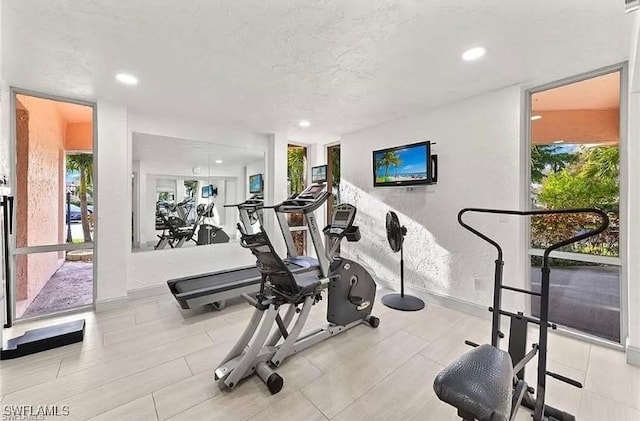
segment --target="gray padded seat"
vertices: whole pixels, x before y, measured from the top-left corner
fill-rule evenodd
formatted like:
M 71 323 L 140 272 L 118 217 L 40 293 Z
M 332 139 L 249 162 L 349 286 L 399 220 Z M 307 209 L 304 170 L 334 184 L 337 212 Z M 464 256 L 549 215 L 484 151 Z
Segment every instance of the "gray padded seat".
M 472 418 L 482 421 L 508 421 L 510 417 L 513 385 L 513 367 L 512 360 L 508 352 L 499 349 L 488 344 L 484 344 L 466 353 L 439 373 L 434 382 L 434 389 L 437 396 L 443 401 L 458 409 L 458 414 L 467 418 Z
M 315 288 L 320 278 L 320 271 L 311 271 L 297 274 L 294 274 L 294 279 L 296 283 L 300 289 L 299 295 L 304 296 L 311 295 L 315 290 Z
M 316 258 L 305 256 L 297 256 L 295 257 L 291 257 L 287 258 L 287 261 L 301 267 L 306 269 L 314 267 L 319 267 L 319 262 Z

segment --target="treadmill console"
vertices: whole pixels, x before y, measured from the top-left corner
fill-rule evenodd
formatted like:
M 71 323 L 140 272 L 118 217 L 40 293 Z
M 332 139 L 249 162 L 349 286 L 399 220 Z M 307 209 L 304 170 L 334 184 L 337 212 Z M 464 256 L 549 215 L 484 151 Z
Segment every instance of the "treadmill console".
M 295 198 L 295 200 L 314 200 L 318 198 L 324 191 L 326 186 L 323 182 L 319 184 L 313 184 L 308 187 Z
M 242 204 L 246 205 L 262 205 L 264 201 L 263 196 L 262 194 L 257 194 L 253 195 Z
M 329 194 L 326 190 L 326 184 L 322 183 L 316 183 L 306 188 L 304 191 L 297 195 L 293 195 L 280 204 L 275 206 L 278 212 L 290 213 L 299 212 L 303 212 L 307 214 L 314 211 L 322 205 L 328 198 Z

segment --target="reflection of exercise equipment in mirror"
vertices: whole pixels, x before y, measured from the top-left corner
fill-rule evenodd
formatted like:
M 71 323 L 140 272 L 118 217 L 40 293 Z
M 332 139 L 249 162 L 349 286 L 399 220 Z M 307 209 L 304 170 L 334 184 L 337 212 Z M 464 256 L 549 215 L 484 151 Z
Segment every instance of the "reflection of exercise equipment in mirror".
M 404 267 L 403 248 L 404 238 L 407 232 L 407 228 L 401 225 L 395 212 L 389 211 L 386 216 L 386 225 L 387 239 L 391 248 L 394 253 L 400 251 L 400 294 L 395 293 L 386 295 L 382 297 L 381 302 L 388 307 L 399 310 L 406 311 L 415 311 L 423 309 L 425 305 L 421 299 L 410 295 L 406 295 L 404 291 Z
M 599 234 L 608 227 L 609 219 L 605 213 L 597 209 L 578 209 L 525 211 L 467 208 L 459 212 L 458 221 L 463 227 L 493 246 L 497 252 L 495 264 L 493 306 L 488 309 L 492 314 L 491 344 L 480 345 L 466 341 L 473 349 L 459 358 L 439 373 L 434 382 L 434 390 L 439 399 L 455 407 L 462 420 L 490 420 L 501 421 L 514 420 L 521 405 L 533 410 L 533 421 L 540 421 L 544 419 L 563 421 L 575 421 L 574 416 L 545 404 L 546 380 L 547 376 L 582 389 L 582 384 L 577 381 L 547 370 L 547 347 L 549 327 L 556 330 L 556 325 L 549 322 L 550 267 L 549 258 L 551 252 L 565 246 Z M 597 215 L 599 222 L 597 228 L 580 227 L 577 235 L 549 246 L 544 250 L 540 291 L 523 289 L 503 284 L 503 250 L 497 242 L 464 222 L 462 216 L 467 212 L 522 216 L 538 215 L 581 214 Z M 502 292 L 506 290 L 527 294 L 540 300 L 540 318 L 526 316 L 521 312 L 513 313 L 502 308 Z M 535 390 L 525 382 L 525 366 L 538 355 L 537 368 L 537 382 Z M 505 336 L 501 329 L 501 316 L 510 317 L 508 352 L 499 348 L 499 340 Z M 527 337 L 529 323 L 539 326 L 538 341 L 530 348 Z
M 229 241 L 229 237 L 222 229 L 211 223 L 207 222 L 207 219 L 214 219 L 215 213 L 213 201 L 207 205 L 199 204 L 195 211 L 195 217 L 192 216 L 193 212 L 193 198 L 188 198 L 177 204 L 173 204 L 162 201 L 156 202 L 156 230 L 162 230 L 162 234 L 158 235 L 159 240 L 153 249 L 159 250 L 164 248 L 168 245 L 172 248 L 179 248 L 183 246 L 185 242 L 192 241 L 198 245 L 202 245 L 227 242 Z M 199 226 L 200 227 L 197 240 L 193 238 Z
M 197 213 L 202 219 L 198 230 L 197 241 L 196 240 L 197 245 L 205 245 L 229 242 L 229 237 L 223 229 L 219 227 L 219 218 L 214 203 L 212 202 L 206 206 L 203 204 L 198 205 Z

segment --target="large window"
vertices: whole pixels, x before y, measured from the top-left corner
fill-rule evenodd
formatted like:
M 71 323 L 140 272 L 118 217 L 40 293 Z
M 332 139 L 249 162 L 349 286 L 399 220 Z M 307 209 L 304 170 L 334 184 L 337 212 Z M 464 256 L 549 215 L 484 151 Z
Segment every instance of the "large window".
M 596 207 L 608 212 L 611 223 L 607 231 L 599 236 L 571 245 L 552 255 L 550 319 L 565 327 L 615 342 L 621 342 L 621 333 L 620 166 L 620 105 L 621 69 L 548 89 L 533 91 L 530 98 L 530 204 L 532 209 L 551 209 Z M 544 248 L 596 223 L 592 216 L 557 215 L 532 218 L 530 225 L 531 286 L 539 291 L 541 258 Z M 532 314 L 537 315 L 539 308 L 538 297 L 533 297 L 531 306 Z

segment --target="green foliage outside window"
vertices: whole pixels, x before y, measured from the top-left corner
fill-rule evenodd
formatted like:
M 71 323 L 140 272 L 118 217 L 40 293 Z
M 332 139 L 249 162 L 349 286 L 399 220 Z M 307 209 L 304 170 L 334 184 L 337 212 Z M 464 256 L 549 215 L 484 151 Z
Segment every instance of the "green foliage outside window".
M 537 196 L 538 206 L 548 209 L 595 207 L 607 212 L 610 218 L 610 228 L 601 235 L 568 247 L 565 251 L 610 256 L 619 256 L 619 150 L 618 146 L 594 147 L 580 146 L 572 152 L 555 145 L 533 146 L 531 176 L 532 182 L 538 182 L 540 186 Z M 556 215 L 532 218 L 532 247 L 543 248 L 553 243 L 570 236 L 582 229 L 594 227 L 597 222 L 592 215 Z

